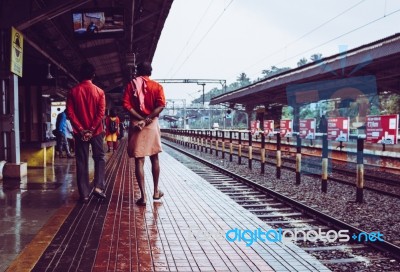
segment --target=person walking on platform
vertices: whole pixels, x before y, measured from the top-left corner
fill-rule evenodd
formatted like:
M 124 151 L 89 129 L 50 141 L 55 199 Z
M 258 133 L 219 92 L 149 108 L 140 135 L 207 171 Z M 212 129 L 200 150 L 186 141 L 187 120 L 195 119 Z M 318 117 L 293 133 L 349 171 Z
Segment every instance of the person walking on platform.
M 65 110 L 58 114 L 56 121 L 56 134 L 57 146 L 56 150 L 58 151 L 60 159 L 61 158 L 65 158 L 65 157 L 69 158 L 73 158 L 74 157 L 70 152 L 70 150 L 67 137 L 68 131 L 67 116 Z M 63 154 L 64 150 L 66 153 L 66 155 Z
M 85 203 L 88 202 L 91 192 L 96 196 L 100 198 L 106 198 L 105 189 L 105 154 L 103 146 L 104 132 L 102 121 L 105 115 L 105 94 L 103 90 L 91 82 L 95 75 L 95 71 L 94 66 L 89 63 L 82 63 L 80 70 L 81 82 L 73 88 L 68 95 L 66 104 L 67 114 L 71 122 L 73 128 L 75 140 L 76 174 L 78 188 L 81 200 Z M 94 163 L 94 188 L 92 189 L 89 182 L 89 145 L 91 145 Z
M 116 109 L 111 109 L 110 112 L 109 116 L 107 117 L 105 121 L 106 133 L 106 140 L 108 148 L 107 152 L 111 152 L 111 146 L 113 149 L 114 153 L 118 146 L 119 129 L 120 125 L 120 120 L 116 113 Z
M 70 152 L 74 152 L 74 142 L 73 129 L 71 123 L 69 119 L 66 120 L 67 127 L 66 132 L 66 136 Z
M 158 188 L 160 170 L 158 154 L 162 151 L 161 142 L 161 134 L 158 122 L 158 117 L 164 108 L 166 104 L 163 88 L 160 84 L 150 79 L 152 68 L 150 62 L 144 62 L 137 65 L 137 76 L 130 82 L 125 87 L 123 98 L 123 106 L 130 114 L 130 123 L 128 135 L 128 149 L 127 147 L 128 156 L 135 159 L 135 173 L 141 195 L 140 199 L 136 200 L 137 205 L 146 206 L 146 194 L 144 182 L 144 167 L 145 157 L 149 155 L 152 165 L 152 172 L 154 187 L 153 199 L 158 200 L 165 194 Z

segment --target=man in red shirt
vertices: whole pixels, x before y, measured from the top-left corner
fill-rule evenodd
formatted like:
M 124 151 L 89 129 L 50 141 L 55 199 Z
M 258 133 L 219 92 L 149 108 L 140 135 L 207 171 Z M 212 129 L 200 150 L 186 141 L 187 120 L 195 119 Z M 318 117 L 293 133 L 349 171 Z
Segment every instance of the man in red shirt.
M 146 195 L 144 183 L 144 172 L 143 168 L 145 159 L 145 156 L 149 156 L 152 164 L 152 172 L 154 187 L 153 199 L 159 199 L 165 194 L 158 188 L 158 184 L 160 169 L 159 164 L 158 153 L 162 151 L 161 144 L 161 134 L 158 122 L 158 116 L 164 108 L 166 104 L 163 88 L 160 84 L 150 79 L 152 68 L 149 62 L 138 63 L 137 70 L 137 77 L 127 84 L 124 92 L 123 101 L 123 106 L 130 114 L 130 125 L 128 137 L 128 156 L 135 159 L 135 174 L 141 194 L 140 200 L 135 201 L 137 205 L 146 206 Z
M 105 164 L 103 142 L 104 132 L 102 123 L 105 113 L 105 95 L 104 91 L 92 83 L 95 73 L 94 67 L 89 63 L 82 64 L 80 72 L 82 81 L 71 90 L 67 98 L 66 108 L 68 116 L 72 125 L 75 139 L 76 175 L 78 188 L 81 200 L 85 203 L 88 202 L 92 189 L 89 180 L 89 145 L 91 145 L 93 154 L 94 166 L 94 185 L 93 194 L 101 198 L 107 198 L 104 192 L 105 186 L 104 178 Z

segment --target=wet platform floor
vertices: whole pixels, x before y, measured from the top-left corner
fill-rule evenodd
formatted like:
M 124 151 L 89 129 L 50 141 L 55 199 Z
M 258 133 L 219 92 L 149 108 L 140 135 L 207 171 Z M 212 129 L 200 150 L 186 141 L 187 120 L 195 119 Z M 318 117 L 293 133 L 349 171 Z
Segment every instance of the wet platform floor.
M 127 158 L 123 142 L 121 149 L 108 157 L 106 169 L 107 199 L 102 201 L 92 196 L 88 204 L 79 204 L 74 182 L 74 161 L 69 165 L 70 169 L 61 174 L 64 180 L 59 181 L 60 185 L 52 190 L 33 190 L 11 189 L 5 193 L 19 190 L 20 201 L 15 201 L 15 215 L 2 214 L 1 230 L 6 227 L 4 218 L 9 219 L 9 225 L 15 224 L 14 232 L 28 233 L 25 241 L 31 240 L 25 245 L 15 246 L 15 251 L 23 251 L 10 264 L 8 271 L 329 271 L 322 264 L 293 244 L 271 243 L 254 243 L 251 247 L 242 242 L 228 242 L 224 236 L 228 230 L 236 228 L 253 230 L 258 228 L 269 229 L 267 225 L 173 158 L 166 151 L 160 154 L 161 175 L 160 187 L 166 195 L 160 200 L 154 201 L 152 197 L 151 161 L 146 160 L 145 171 L 147 194 L 147 207 L 136 206 L 135 201 L 139 196 L 134 174 L 133 160 Z M 33 227 L 24 225 L 34 218 L 44 223 Z M 13 205 L 8 205 L 9 197 L 2 205 L 6 209 Z M 19 236 L 15 233 L 9 240 Z M 17 216 L 17 209 L 21 215 Z

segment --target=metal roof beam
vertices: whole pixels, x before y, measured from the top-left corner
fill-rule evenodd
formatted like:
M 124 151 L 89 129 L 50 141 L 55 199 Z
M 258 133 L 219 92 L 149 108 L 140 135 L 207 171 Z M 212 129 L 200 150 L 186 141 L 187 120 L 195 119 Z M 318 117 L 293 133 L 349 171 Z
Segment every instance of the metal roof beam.
M 66 1 L 62 0 L 55 4 L 53 6 L 44 10 L 39 14 L 33 16 L 33 17 L 26 21 L 17 25 L 16 28 L 21 31 L 26 29 L 39 22 L 43 21 L 50 20 L 62 14 L 91 1 L 92 0 L 73 0 L 66 3 L 64 2 Z

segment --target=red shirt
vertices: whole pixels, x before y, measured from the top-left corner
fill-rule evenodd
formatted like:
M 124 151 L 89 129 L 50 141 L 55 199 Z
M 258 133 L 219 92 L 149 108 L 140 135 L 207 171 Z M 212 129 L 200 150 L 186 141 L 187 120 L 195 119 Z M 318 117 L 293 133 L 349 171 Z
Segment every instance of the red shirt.
M 152 80 L 146 76 L 141 77 L 146 81 L 147 86 L 146 91 L 144 98 L 144 112 L 140 108 L 139 101 L 138 97 L 134 95 L 134 93 L 131 82 L 127 84 L 124 91 L 123 100 L 123 105 L 125 109 L 129 111 L 133 108 L 136 112 L 145 117 L 152 112 L 155 108 L 160 107 L 165 107 L 166 103 L 163 88 L 158 82 Z
M 105 115 L 105 94 L 102 89 L 93 84 L 91 80 L 84 80 L 72 89 L 68 95 L 66 104 L 67 114 L 73 127 L 74 133 L 78 133 L 82 130 L 91 130 L 94 136 L 103 132 L 103 128 L 102 121 Z

